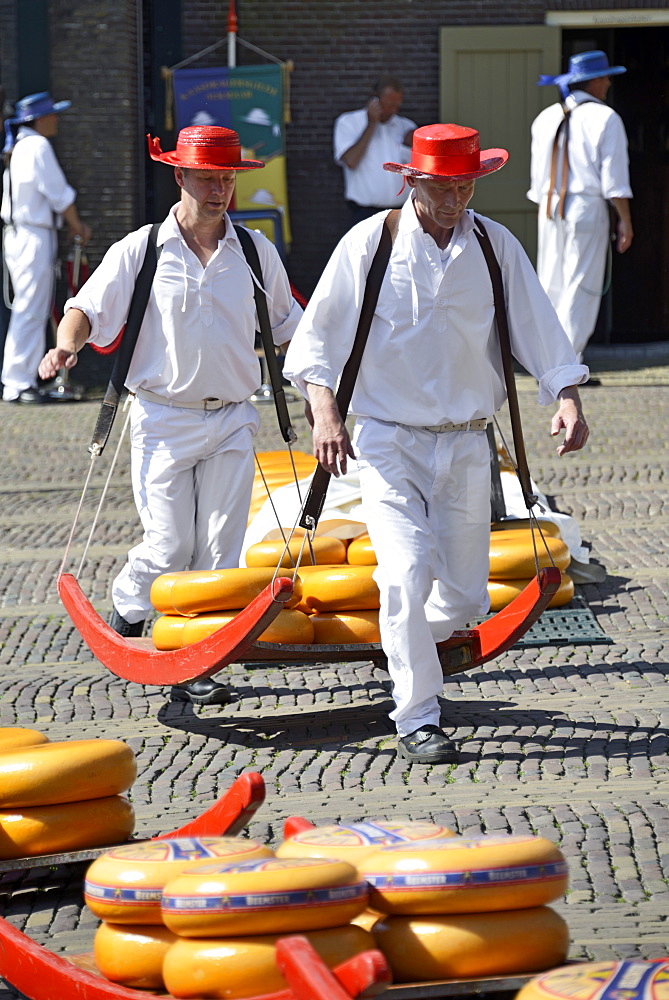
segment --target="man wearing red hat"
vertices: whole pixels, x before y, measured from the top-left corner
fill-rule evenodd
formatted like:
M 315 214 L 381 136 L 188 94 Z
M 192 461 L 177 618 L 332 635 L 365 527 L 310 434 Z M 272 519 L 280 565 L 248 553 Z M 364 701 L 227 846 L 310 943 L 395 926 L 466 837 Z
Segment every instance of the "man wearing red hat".
M 384 168 L 404 175 L 412 191 L 400 214 L 397 234 L 381 288 L 350 408 L 357 418 L 352 443 L 339 414 L 333 391 L 352 347 L 369 267 L 377 247 L 385 212 L 358 224 L 341 240 L 324 272 L 288 350 L 283 373 L 307 396 L 311 409 L 315 455 L 334 476 L 346 471 L 348 456 L 357 458 L 365 517 L 378 562 L 381 637 L 392 682 L 399 755 L 417 763 L 447 763 L 456 760 L 455 748 L 441 729 L 439 699 L 444 680 L 435 644 L 488 609 L 487 583 L 490 518 L 490 471 L 486 424 L 506 400 L 490 276 L 476 235 L 477 219 L 468 208 L 477 178 L 502 168 L 509 156 L 503 149 L 480 150 L 478 131 L 455 125 L 431 125 L 414 132 L 410 164 L 386 163 Z M 502 226 L 486 218 L 484 224 L 503 273 L 513 354 L 539 381 L 539 403 L 560 402 L 551 424 L 552 435 L 565 431 L 559 455 L 581 448 L 589 436 L 575 386 L 587 378 L 520 243 Z
M 134 397 L 131 416 L 131 469 L 136 504 L 144 530 L 143 540 L 130 551 L 127 563 L 114 582 L 112 627 L 123 636 L 141 636 L 146 615 L 151 611 L 150 589 L 155 576 L 172 571 L 237 567 L 247 521 L 254 471 L 253 438 L 259 427 L 258 413 L 248 399 L 258 388 L 262 376 L 255 351 L 256 312 L 254 298 L 254 278 L 227 212 L 238 171 L 264 167 L 261 161 L 244 160 L 236 131 L 209 126 L 182 129 L 174 151 L 163 153 L 157 140 L 148 140 L 153 160 L 173 165 L 181 197 L 157 232 L 158 267 L 125 384 Z M 112 343 L 125 322 L 136 279 L 144 258 L 151 227 L 146 225 L 111 247 L 90 279 L 67 305 L 57 336 L 57 347 L 43 358 L 39 373 L 46 378 L 63 366 L 71 368 L 86 341 L 104 347 Z M 251 233 L 260 261 L 274 343 L 279 347 L 288 344 L 301 314 L 277 250 L 261 233 Z M 229 697 L 226 688 L 209 678 L 171 689 L 173 698 L 201 703 L 224 703 Z

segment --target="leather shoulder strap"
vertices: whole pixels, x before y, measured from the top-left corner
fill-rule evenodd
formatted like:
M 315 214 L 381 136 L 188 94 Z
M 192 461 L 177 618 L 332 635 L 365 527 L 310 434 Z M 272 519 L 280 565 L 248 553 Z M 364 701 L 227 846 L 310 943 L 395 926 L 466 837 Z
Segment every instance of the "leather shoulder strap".
M 253 238 L 247 229 L 235 224 L 234 229 L 240 241 L 245 258 L 255 277 L 254 288 L 254 296 L 264 355 L 270 380 L 280 431 L 285 442 L 290 444 L 297 440 L 297 436 L 292 426 L 286 401 L 280 369 L 276 355 L 266 297 L 264 290 L 264 283 L 259 256 Z
M 121 341 L 116 353 L 111 377 L 100 410 L 89 450 L 93 456 L 101 454 L 108 440 L 125 383 L 148 302 L 161 250 L 157 246 L 157 236 L 161 223 L 154 223 L 149 231 L 144 259 L 136 280 Z
M 514 375 L 508 318 L 505 301 L 505 291 L 501 269 L 487 232 L 480 217 L 475 215 L 475 227 L 474 232 L 483 252 L 492 283 L 496 324 L 501 351 L 504 379 L 505 379 L 516 461 L 517 473 L 526 506 L 529 510 L 538 500 L 533 493 L 523 437 L 517 393 Z
M 356 380 L 378 300 L 384 276 L 388 265 L 398 229 L 401 209 L 392 209 L 387 215 L 383 223 L 379 242 L 367 278 L 360 315 L 351 353 L 344 367 L 336 396 L 338 407 L 343 420 L 346 419 Z M 306 529 L 314 529 L 321 515 L 331 475 L 319 464 L 315 471 L 302 512 L 299 524 Z

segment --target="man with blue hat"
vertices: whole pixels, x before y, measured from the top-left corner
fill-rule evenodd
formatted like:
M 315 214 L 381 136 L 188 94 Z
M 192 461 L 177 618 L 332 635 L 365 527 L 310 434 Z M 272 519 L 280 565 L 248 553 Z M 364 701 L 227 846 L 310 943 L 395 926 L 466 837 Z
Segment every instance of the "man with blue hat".
M 598 49 L 578 54 L 570 59 L 568 72 L 557 76 L 541 76 L 537 85 L 558 85 L 562 99 L 540 113 L 532 124 L 531 183 L 528 198 L 539 205 L 537 272 L 577 353 L 581 357 L 595 326 L 604 289 L 610 226 L 609 204 L 617 214 L 615 244 L 619 254 L 629 249 L 633 238 L 629 201 L 631 197 L 626 133 L 621 117 L 605 103 L 612 76 L 627 72 L 624 66 L 610 66 L 606 54 Z
M 2 372 L 3 400 L 16 403 L 41 403 L 43 398 L 37 390 L 37 369 L 44 350 L 45 328 L 52 304 L 54 269 L 57 247 L 57 231 L 64 219 L 72 234 L 87 243 L 92 231 L 80 218 L 75 205 L 76 191 L 68 184 L 49 140 L 58 133 L 58 114 L 71 106 L 69 101 L 54 102 L 47 91 L 28 96 L 17 102 L 15 116 L 5 123 L 6 142 L 3 153 L 11 158 L 4 173 L 1 215 L 5 226 L 3 251 L 13 290 L 12 312 L 6 339 Z

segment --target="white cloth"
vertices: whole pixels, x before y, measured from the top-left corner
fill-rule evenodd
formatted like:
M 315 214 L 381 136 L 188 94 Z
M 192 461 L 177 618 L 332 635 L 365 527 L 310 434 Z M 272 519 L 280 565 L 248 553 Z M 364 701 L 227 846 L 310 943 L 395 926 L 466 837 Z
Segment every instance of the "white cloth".
M 402 208 L 398 232 L 382 287 L 351 405 L 353 414 L 415 426 L 430 426 L 448 422 L 458 423 L 490 416 L 504 403 L 506 395 L 494 322 L 494 305 L 489 273 L 474 232 L 473 213 L 467 210 L 453 235 L 451 253 L 444 266 L 437 244 L 420 226 L 411 200 Z M 368 269 L 378 244 L 384 214 L 378 214 L 352 228 L 336 248 L 307 307 L 285 360 L 284 373 L 305 395 L 307 382 L 334 387 L 352 348 Z M 585 381 L 589 372 L 577 359 L 522 247 L 507 229 L 486 218 L 485 224 L 504 276 L 513 354 L 539 382 L 539 404 L 552 402 L 563 387 Z
M 76 192 L 67 182 L 50 142 L 34 130 L 22 125 L 18 132 L 9 167 L 3 174 L 2 218 L 6 225 L 4 236 L 4 254 L 13 289 L 12 311 L 6 337 L 2 372 L 3 398 L 8 401 L 17 398 L 22 391 L 35 385 L 37 381 L 37 368 L 44 351 L 45 328 L 51 307 L 54 281 L 53 271 L 57 248 L 55 228 L 60 224 L 60 214 L 75 201 Z
M 546 217 L 546 202 L 549 192 L 552 153 L 555 135 L 564 116 L 559 102 L 542 111 L 532 124 L 531 184 L 527 197 L 539 205 L 537 271 L 542 285 L 546 290 L 577 355 L 581 355 L 595 327 L 603 289 L 609 233 L 608 198 L 631 198 L 626 133 L 620 116 L 607 105 L 583 91 L 574 91 L 565 102 L 570 109 L 568 150 L 569 172 L 564 219 L 557 217 L 558 195 L 562 181 L 564 133 L 558 144 L 556 181 L 551 203 L 551 218 Z
M 157 241 L 161 251 L 153 286 L 126 383 L 131 392 L 140 387 L 170 398 L 176 405 L 180 399 L 190 402 L 212 397 L 237 402 L 247 399 L 261 384 L 261 373 L 255 350 L 256 314 L 253 296 L 253 277 L 232 224 L 226 215 L 226 233 L 205 268 L 184 241 L 174 214 L 176 205 L 159 229 Z M 65 309 L 76 307 L 85 313 L 91 324 L 90 342 L 104 347 L 113 342 L 124 324 L 137 275 L 143 261 L 150 226 L 145 226 L 112 246 L 94 273 L 75 297 L 67 301 Z M 261 264 L 274 342 L 278 345 L 290 340 L 302 312 L 291 292 L 288 278 L 276 248 L 260 233 L 251 231 Z
M 408 197 L 409 189 L 403 183 L 403 177 L 383 169 L 383 162 L 407 162 L 411 151 L 403 142 L 405 135 L 417 127 L 413 120 L 394 114 L 387 122 L 379 122 L 359 163 L 355 168 L 348 167 L 342 160 L 343 154 L 355 144 L 364 132 L 368 122 L 367 109 L 361 109 L 340 115 L 335 121 L 333 144 L 335 162 L 343 168 L 345 197 L 359 205 L 374 207 L 400 207 Z
M 237 566 L 244 535 L 253 482 L 252 441 L 260 420 L 247 398 L 261 383 L 260 365 L 254 349 L 256 322 L 252 275 L 229 217 L 219 247 L 204 267 L 182 237 L 173 209 L 158 231 L 158 246 L 163 247 L 127 380 L 128 389 L 144 388 L 168 399 L 170 406 L 135 398 L 132 411 L 132 475 L 135 500 L 145 533 L 142 542 L 130 551 L 126 566 L 113 583 L 113 605 L 131 624 L 145 618 L 150 608 L 150 586 L 157 574 L 186 569 L 211 569 Z M 143 260 L 150 226 L 144 227 L 112 246 L 91 278 L 65 308 L 81 308 L 91 323 L 91 342 L 104 346 L 112 343 L 125 321 L 137 274 Z M 289 341 L 302 311 L 291 295 L 287 275 L 275 248 L 261 233 L 251 233 L 260 258 L 273 336 L 277 345 Z M 178 401 L 193 402 L 211 397 L 225 400 L 230 404 L 214 411 L 184 408 Z
M 486 610 L 490 511 L 489 454 L 485 432 L 435 433 L 421 429 L 426 425 L 466 421 L 492 415 L 505 398 L 499 349 L 494 332 L 494 306 L 489 272 L 473 231 L 473 213 L 467 211 L 453 233 L 450 254 L 444 262 L 435 241 L 422 230 L 411 200 L 402 209 L 398 233 L 381 291 L 351 405 L 359 418 L 353 440 L 360 471 L 364 513 L 378 560 L 382 610 L 382 642 L 393 682 L 394 718 L 400 737 L 440 720 L 438 695 L 443 683 L 433 640 L 444 639 L 473 616 Z M 377 245 L 383 214 L 356 225 L 342 240 L 328 264 L 288 350 L 283 372 L 305 393 L 307 382 L 334 388 L 353 341 L 368 268 Z M 485 223 L 504 276 L 513 353 L 539 381 L 539 402 L 555 399 L 562 388 L 587 379 L 587 369 L 578 362 L 521 246 L 507 230 L 486 218 Z

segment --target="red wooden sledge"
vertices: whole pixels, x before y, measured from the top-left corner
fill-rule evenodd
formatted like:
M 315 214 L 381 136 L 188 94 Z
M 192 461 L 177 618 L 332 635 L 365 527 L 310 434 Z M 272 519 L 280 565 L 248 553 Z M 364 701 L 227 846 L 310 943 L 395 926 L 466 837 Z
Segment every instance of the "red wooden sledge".
M 142 684 L 173 685 L 211 676 L 229 663 L 266 661 L 298 663 L 329 662 L 349 662 L 380 659 L 385 656 L 380 644 L 293 645 L 255 641 L 276 616 L 292 594 L 293 584 L 288 578 L 278 578 L 230 622 L 207 638 L 181 650 L 157 651 L 149 639 L 125 639 L 117 635 L 96 612 L 71 574 L 62 574 L 58 580 L 59 595 L 74 624 L 97 659 L 117 676 Z M 522 592 L 504 609 L 474 628 L 454 632 L 450 638 L 436 645 L 445 676 L 476 667 L 507 651 L 539 618 L 560 585 L 561 573 L 555 566 L 541 570 Z

